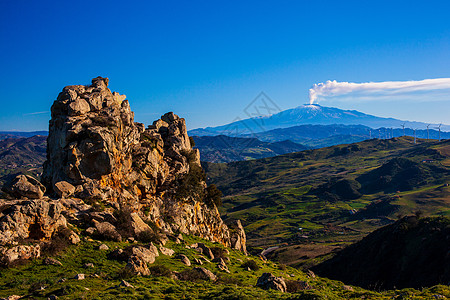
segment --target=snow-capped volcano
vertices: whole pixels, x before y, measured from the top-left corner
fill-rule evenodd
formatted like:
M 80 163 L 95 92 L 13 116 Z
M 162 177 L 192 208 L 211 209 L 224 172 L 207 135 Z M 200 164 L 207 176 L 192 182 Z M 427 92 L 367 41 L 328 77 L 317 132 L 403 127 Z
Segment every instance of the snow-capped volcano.
M 404 121 L 392 118 L 387 118 L 379 117 L 367 114 L 354 110 L 344 110 L 332 107 L 327 107 L 316 104 L 306 104 L 295 108 L 286 110 L 270 116 L 251 118 L 231 123 L 223 126 L 202 128 L 191 130 L 188 134 L 195 135 L 214 135 L 221 134 L 233 136 L 237 136 L 266 131 L 278 128 L 286 128 L 301 125 L 311 124 L 312 125 L 331 125 L 335 124 L 350 125 L 362 125 L 374 128 L 386 127 L 389 128 L 401 128 L 403 124 L 408 128 L 426 129 L 428 124 L 410 121 Z M 443 125 L 441 130 L 448 131 L 450 127 Z

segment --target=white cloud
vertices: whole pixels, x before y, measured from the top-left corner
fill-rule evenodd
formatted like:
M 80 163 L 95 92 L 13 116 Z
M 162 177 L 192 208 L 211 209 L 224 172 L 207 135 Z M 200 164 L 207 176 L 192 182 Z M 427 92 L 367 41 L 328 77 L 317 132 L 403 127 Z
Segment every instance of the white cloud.
M 403 94 L 415 92 L 430 91 L 446 89 L 450 89 L 450 78 L 439 78 L 435 79 L 427 79 L 419 81 L 396 81 L 374 82 L 360 83 L 329 81 L 322 83 L 314 84 L 312 88 L 309 91 L 309 97 L 310 105 L 317 101 L 318 97 L 323 96 L 337 96 L 347 94 L 354 92 L 374 93 L 397 94 Z

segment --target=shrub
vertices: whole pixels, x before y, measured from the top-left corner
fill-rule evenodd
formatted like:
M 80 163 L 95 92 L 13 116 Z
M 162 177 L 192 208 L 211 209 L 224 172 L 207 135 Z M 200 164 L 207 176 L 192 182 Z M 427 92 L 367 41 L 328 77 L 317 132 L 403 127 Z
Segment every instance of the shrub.
M 249 268 L 251 270 L 256 271 L 260 269 L 259 265 L 255 262 L 257 261 L 251 260 L 247 260 L 246 262 L 241 265 L 241 267 L 243 267 L 245 269 Z
M 180 178 L 178 182 L 179 182 L 178 187 L 176 191 L 175 196 L 177 200 L 181 200 L 185 199 L 190 196 L 196 196 L 200 198 L 204 198 L 204 190 L 202 182 L 206 181 L 206 176 L 202 168 L 194 163 L 190 165 L 189 173 Z
M 191 146 L 191 147 L 195 147 L 195 142 L 194 138 L 190 136 L 189 138 Z
M 223 259 L 227 258 L 227 250 L 224 249 L 220 247 L 212 247 L 210 248 L 215 258 L 221 258 Z
M 72 233 L 72 231 L 68 228 L 64 226 L 60 226 L 49 242 L 43 244 L 41 248 L 41 255 L 44 256 L 52 256 L 56 255 L 67 248 L 70 245 L 69 238 Z
M 287 292 L 291 293 L 295 293 L 300 291 L 307 290 L 311 289 L 307 282 L 303 281 L 291 280 L 287 280 L 286 279 L 285 284 L 286 282 Z
M 222 193 L 214 184 L 210 184 L 206 189 L 205 203 L 210 207 L 212 207 L 215 205 L 214 204 L 218 207 L 222 205 L 222 201 L 221 196 L 222 198 Z
M 172 272 L 167 266 L 163 265 L 154 265 L 149 268 L 151 275 L 156 276 L 160 276 L 169 277 L 173 274 Z
M 178 274 L 179 279 L 186 281 L 190 281 L 193 282 L 197 281 L 205 279 L 204 278 L 204 276 L 199 272 L 194 269 L 186 269 Z
M 227 284 L 242 285 L 242 281 L 240 279 L 227 275 L 223 275 L 218 278 L 217 282 L 221 284 Z

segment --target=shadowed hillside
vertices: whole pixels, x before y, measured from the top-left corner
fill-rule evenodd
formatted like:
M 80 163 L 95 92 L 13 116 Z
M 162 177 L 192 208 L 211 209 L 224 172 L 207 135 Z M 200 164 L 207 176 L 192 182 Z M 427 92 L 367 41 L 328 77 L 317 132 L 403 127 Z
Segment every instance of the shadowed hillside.
M 331 259 L 315 267 L 314 271 L 324 276 L 367 288 L 384 289 L 411 287 L 416 288 L 426 287 L 438 284 L 450 285 L 450 218 L 419 218 L 413 216 L 404 218 L 391 225 L 378 229 L 357 243 L 344 249 Z

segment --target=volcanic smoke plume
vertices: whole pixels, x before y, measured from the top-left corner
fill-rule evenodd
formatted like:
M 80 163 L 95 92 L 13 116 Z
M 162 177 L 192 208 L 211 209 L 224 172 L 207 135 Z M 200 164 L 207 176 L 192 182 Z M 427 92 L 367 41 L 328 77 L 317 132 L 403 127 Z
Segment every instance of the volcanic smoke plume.
M 428 79 L 417 81 L 396 81 L 374 82 L 361 83 L 345 82 L 338 82 L 335 80 L 322 83 L 314 84 L 310 90 L 309 88 L 309 99 L 311 105 L 321 96 L 337 96 L 354 92 L 364 92 L 373 93 L 388 92 L 391 94 L 398 94 L 419 91 L 427 91 L 443 89 L 450 89 L 450 78 L 438 78 L 436 79 Z

